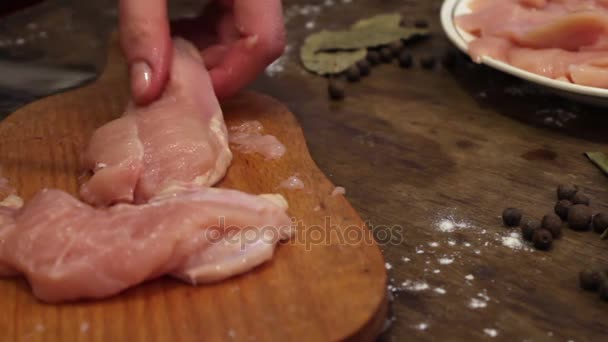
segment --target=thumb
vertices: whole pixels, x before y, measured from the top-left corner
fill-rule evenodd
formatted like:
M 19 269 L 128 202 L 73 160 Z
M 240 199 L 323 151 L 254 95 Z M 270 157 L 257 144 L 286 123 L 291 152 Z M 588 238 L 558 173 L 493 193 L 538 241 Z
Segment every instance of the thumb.
M 119 10 L 120 14 L 119 21 L 119 28 L 121 45 L 129 66 L 130 72 L 131 91 L 133 99 L 138 105 L 145 105 L 159 97 L 167 82 L 172 55 L 172 50 L 166 0 L 120 0 Z

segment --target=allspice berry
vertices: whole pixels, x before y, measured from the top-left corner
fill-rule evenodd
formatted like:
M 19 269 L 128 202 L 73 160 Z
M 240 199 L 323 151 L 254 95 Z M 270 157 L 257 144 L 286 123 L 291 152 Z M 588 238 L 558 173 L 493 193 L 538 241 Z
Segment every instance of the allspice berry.
M 553 240 L 551 232 L 550 232 L 542 228 L 535 231 L 532 241 L 535 248 L 541 250 L 546 250 L 550 249 L 552 244 Z
M 359 69 L 356 65 L 353 65 L 347 69 L 345 73 L 346 79 L 350 82 L 356 82 L 360 80 L 361 76 Z
M 600 283 L 601 279 L 600 272 L 593 270 L 589 269 L 585 269 L 579 273 L 579 283 L 581 288 L 588 291 L 594 291 L 598 290 Z
M 386 47 L 380 50 L 380 61 L 386 63 L 390 63 L 393 59 L 393 54 L 390 48 Z
M 553 238 L 556 239 L 560 237 L 561 237 L 561 229 L 562 221 L 559 216 L 553 213 L 549 213 L 551 214 L 548 214 L 543 217 L 541 226 L 542 228 L 547 230 L 547 231 L 551 232 Z
M 568 216 L 568 211 L 572 204 L 569 200 L 561 200 L 555 205 L 554 209 L 555 213 L 563 220 L 566 221 Z
M 328 84 L 328 93 L 329 95 L 332 100 L 341 100 L 344 98 L 345 94 L 345 88 L 343 83 L 339 81 L 335 80 L 330 80 Z
M 563 184 L 558 186 L 557 190 L 557 194 L 558 200 L 562 200 L 566 199 L 568 200 L 572 200 L 574 196 L 578 191 L 578 187 L 575 185 L 565 185 Z
M 572 201 L 572 203 L 575 204 L 581 204 L 589 206 L 590 202 L 590 200 L 587 196 L 580 192 L 578 192 L 573 196 Z
M 361 76 L 367 76 L 369 75 L 371 71 L 371 67 L 370 63 L 366 60 L 361 60 L 356 63 L 356 64 L 359 70 Z
M 541 228 L 541 221 L 534 219 L 529 219 L 522 225 L 521 229 L 523 238 L 528 241 L 532 241 L 533 236 L 535 231 Z
M 379 52 L 375 51 L 368 51 L 367 55 L 366 56 L 366 60 L 372 65 L 376 65 L 380 64 L 381 60 Z
M 517 226 L 520 224 L 522 216 L 521 210 L 514 208 L 505 208 L 502 214 L 502 217 L 503 221 L 506 226 L 511 227 Z
M 593 225 L 594 231 L 601 234 L 602 233 L 607 229 L 608 229 L 608 214 L 604 212 L 596 214 L 593 218 Z
M 578 204 L 570 207 L 568 214 L 568 224 L 571 229 L 580 231 L 587 230 L 590 225 L 592 217 L 592 211 L 587 205 Z

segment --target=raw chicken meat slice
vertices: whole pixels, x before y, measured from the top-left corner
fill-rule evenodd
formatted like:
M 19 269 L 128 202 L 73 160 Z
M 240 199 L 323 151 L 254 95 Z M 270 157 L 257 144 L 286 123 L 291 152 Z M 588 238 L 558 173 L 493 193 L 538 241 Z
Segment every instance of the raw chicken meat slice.
M 96 131 L 85 153 L 85 167 L 94 173 L 90 180 L 82 186 L 81 195 L 84 200 L 95 205 L 107 205 L 126 202 L 145 203 L 152 197 L 173 183 L 191 183 L 207 186 L 213 185 L 223 177 L 231 161 L 232 155 L 228 146 L 228 137 L 220 106 L 214 94 L 210 78 L 198 51 L 186 41 L 178 38 L 174 40 L 174 56 L 167 88 L 160 99 L 147 107 L 129 106 L 124 117 L 109 123 Z
M 27 278 L 36 296 L 47 303 L 87 298 L 99 298 L 113 295 L 142 282 L 168 274 L 195 284 L 221 280 L 246 271 L 270 259 L 278 241 L 291 237 L 292 223 L 286 212 L 286 201 L 278 195 L 255 196 L 232 190 L 207 188 L 190 185 L 183 187 L 173 185 L 143 205 L 120 204 L 108 209 L 95 209 L 58 190 L 42 190 L 19 211 L 0 208 L 0 275 L 9 276 L 17 271 Z
M 585 64 L 573 65 L 569 67 L 569 73 L 570 77 L 574 83 L 593 87 L 608 88 L 608 58 L 604 58 L 597 60 L 593 60 Z

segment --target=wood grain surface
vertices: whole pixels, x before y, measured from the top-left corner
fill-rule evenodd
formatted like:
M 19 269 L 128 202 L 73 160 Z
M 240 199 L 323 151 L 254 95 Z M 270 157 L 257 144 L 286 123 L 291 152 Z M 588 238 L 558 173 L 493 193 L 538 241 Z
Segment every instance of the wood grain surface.
M 274 134 L 287 146 L 288 154 L 276 161 L 266 161 L 262 156 L 235 154 L 234 161 L 221 185 L 253 193 L 281 192 L 290 204 L 289 212 L 297 221 L 297 233 L 293 240 L 279 246 L 274 259 L 249 273 L 214 285 L 193 287 L 172 279 L 155 280 L 105 300 L 46 306 L 34 298 L 24 280 L 0 278 L 0 341 L 201 341 L 238 340 L 243 341 L 292 340 L 310 341 L 356 339 L 372 340 L 379 332 L 386 316 L 386 273 L 382 256 L 369 231 L 342 195 L 332 196 L 333 186 L 317 168 L 309 156 L 303 135 L 296 120 L 287 108 L 271 98 L 256 93 L 246 93 L 224 104 L 227 126 L 237 124 L 244 120 L 260 120 L 267 133 Z M 115 43 L 106 70 L 96 83 L 81 89 L 41 100 L 24 107 L 0 124 L 0 161 L 3 173 L 26 199 L 44 187 L 59 188 L 77 194 L 80 153 L 95 128 L 120 114 L 126 103 L 126 69 Z M 278 183 L 297 173 L 307 186 L 301 191 L 281 189 Z
M 270 76 L 263 74 L 253 88 L 285 102 L 301 124 L 313 159 L 335 184 L 345 186 L 348 199 L 376 233 L 384 232 L 383 227 L 402 227 L 401 243 L 382 243 L 381 248 L 390 267 L 389 278 L 395 287 L 391 327 L 381 338 L 385 341 L 461 341 L 480 340 L 503 341 L 604 341 L 608 332 L 605 316 L 608 306 L 595 295 L 578 289 L 577 273 L 589 265 L 608 265 L 608 245 L 593 233 L 577 233 L 564 228 L 564 236 L 550 252 L 521 251 L 502 246 L 502 237 L 512 232 L 503 228 L 498 217 L 505 206 L 522 207 L 526 217 L 540 218 L 554 207 L 555 189 L 559 183 L 578 183 L 591 198 L 594 210 L 608 210 L 608 179 L 584 158 L 583 151 L 608 151 L 608 109 L 581 105 L 558 97 L 539 88 L 463 59 L 450 69 L 439 66 L 429 71 L 419 67 L 419 58 L 431 55 L 441 57 L 451 46 L 445 38 L 438 21 L 440 0 L 333 0 L 329 7 L 324 0 L 283 0 L 290 48 L 278 65 L 284 67 Z M 401 69 L 394 63 L 373 68 L 371 76 L 346 87 L 347 97 L 342 103 L 327 100 L 326 80 L 303 71 L 297 51 L 307 35 L 321 29 L 342 29 L 361 19 L 375 14 L 400 12 L 410 25 L 418 18 L 429 21 L 432 38 L 407 46 L 416 61 L 412 69 Z M 50 33 L 48 41 L 36 39 L 0 50 L 12 56 L 35 56 L 58 65 L 87 63 L 102 68 L 105 34 L 116 22 L 115 0 L 46 0 L 45 7 L 5 19 L 0 37 L 15 39 L 30 32 L 26 25 L 33 20 Z M 435 223 L 451 216 L 472 226 L 449 234 L 437 230 Z M 193 14 L 200 5 L 198 0 L 171 0 L 174 14 Z M 430 286 L 426 291 L 398 290 L 404 281 L 424 281 Z M 470 308 L 471 300 L 481 293 L 491 298 L 483 308 Z M 440 264 L 441 258 L 453 259 L 452 264 Z M 485 329 L 495 329 L 496 337 L 488 336 Z M 437 287 L 446 290 L 445 295 L 434 291 Z M 321 6 L 317 13 L 309 6 Z M 58 15 L 72 11 L 72 17 Z M 66 44 L 56 38 L 65 36 Z

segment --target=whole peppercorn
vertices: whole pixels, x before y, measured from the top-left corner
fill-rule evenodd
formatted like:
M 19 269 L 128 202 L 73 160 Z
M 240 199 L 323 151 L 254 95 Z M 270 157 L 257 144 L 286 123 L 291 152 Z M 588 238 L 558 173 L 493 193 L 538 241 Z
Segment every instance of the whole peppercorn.
M 575 185 L 565 185 L 563 184 L 558 186 L 557 190 L 557 194 L 558 200 L 562 200 L 566 199 L 568 200 L 572 200 L 574 196 L 578 191 L 578 187 Z
M 602 212 L 597 214 L 593 217 L 593 225 L 594 231 L 598 233 L 602 233 L 608 229 L 608 214 Z
M 366 60 L 361 60 L 356 63 L 356 64 L 360 72 L 361 76 L 367 76 L 369 75 L 371 71 L 371 67 L 370 63 Z
M 551 214 L 548 214 L 543 217 L 541 227 L 551 232 L 553 238 L 556 239 L 560 237 L 561 235 L 561 229 L 562 221 L 559 216 L 553 213 L 549 213 Z
M 413 59 L 411 55 L 411 54 L 406 51 L 402 51 L 399 56 L 398 58 L 400 67 L 405 68 L 409 68 L 411 67 L 413 63 Z
M 602 277 L 600 281 L 599 288 L 599 295 L 600 299 L 605 300 L 603 301 L 608 301 L 608 279 L 604 277 Z
M 393 54 L 390 48 L 386 47 L 380 50 L 380 61 L 386 63 L 390 63 L 393 59 Z
M 600 283 L 601 279 L 600 272 L 593 270 L 589 269 L 585 269 L 579 273 L 579 283 L 581 288 L 588 291 L 594 291 L 598 290 Z
M 356 65 L 353 65 L 347 69 L 345 73 L 346 77 L 346 79 L 350 82 L 356 82 L 360 80 L 361 76 L 359 69 Z
M 541 250 L 546 250 L 550 249 L 553 241 L 552 234 L 548 231 L 544 229 L 540 229 L 536 230 L 533 236 L 533 240 L 532 241 L 535 248 Z
M 531 242 L 535 231 L 541 228 L 541 222 L 535 219 L 529 219 L 531 220 L 527 220 L 521 228 L 522 232 L 522 237 L 526 240 Z
M 345 94 L 345 89 L 343 83 L 335 80 L 330 80 L 328 84 L 328 93 L 331 99 L 334 100 L 341 100 L 344 98 Z
M 425 69 L 429 69 L 429 70 L 434 68 L 436 64 L 436 60 L 434 56 L 425 56 L 420 59 L 420 66 L 424 68 Z
M 380 55 L 379 52 L 375 51 L 368 51 L 367 55 L 366 56 L 366 60 L 372 65 L 378 65 L 381 61 Z
M 580 192 L 578 192 L 573 196 L 572 201 L 572 203 L 575 204 L 580 204 L 589 206 L 590 202 L 590 200 L 587 196 Z
M 394 57 L 398 57 L 405 47 L 404 43 L 400 40 L 394 42 L 389 45 L 389 49 L 390 49 Z
M 568 214 L 568 223 L 571 229 L 581 231 L 588 229 L 592 218 L 592 214 L 591 210 L 587 205 L 578 204 L 570 207 Z
M 505 208 L 502 214 L 502 218 L 505 225 L 511 227 L 517 226 L 520 224 L 522 216 L 521 210 L 514 208 Z
M 563 220 L 566 221 L 568 216 L 568 211 L 572 204 L 569 200 L 561 200 L 555 205 L 554 209 L 555 213 Z

